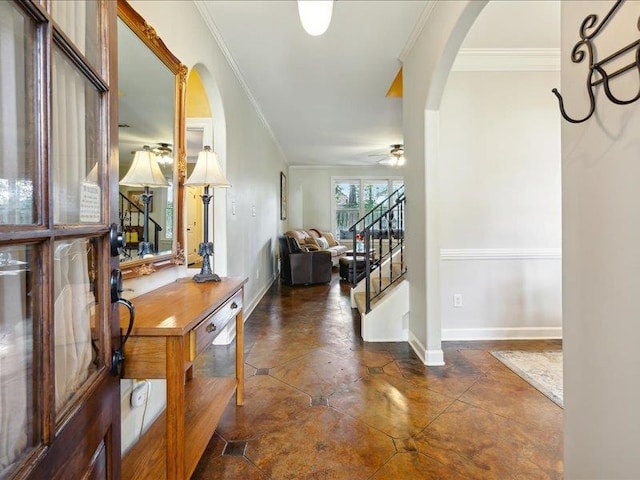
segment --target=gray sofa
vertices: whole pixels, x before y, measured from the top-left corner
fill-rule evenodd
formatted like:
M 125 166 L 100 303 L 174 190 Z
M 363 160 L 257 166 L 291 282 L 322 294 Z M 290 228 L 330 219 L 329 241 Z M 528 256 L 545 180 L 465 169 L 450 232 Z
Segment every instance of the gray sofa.
M 294 238 L 302 248 L 306 248 L 310 251 L 328 251 L 331 255 L 333 266 L 337 266 L 340 257 L 344 255 L 348 248 L 335 239 L 333 235 L 329 232 L 324 232 L 314 228 L 307 229 L 298 229 L 290 230 L 285 233 L 285 237 Z

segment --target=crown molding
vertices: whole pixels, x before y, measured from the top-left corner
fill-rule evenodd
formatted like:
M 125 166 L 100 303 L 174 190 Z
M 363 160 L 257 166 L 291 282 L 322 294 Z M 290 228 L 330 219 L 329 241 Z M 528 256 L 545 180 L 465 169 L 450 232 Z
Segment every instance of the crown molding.
M 210 12 L 206 6 L 205 1 L 201 0 L 194 0 L 195 6 L 204 20 L 216 43 L 220 49 L 227 62 L 254 109 L 258 117 L 264 126 L 270 136 L 285 162 L 288 166 L 289 161 L 281 145 L 270 126 L 256 100 L 243 77 L 237 64 L 233 58 L 222 36 L 217 28 Z
M 416 42 L 423 30 L 436 5 L 436 1 L 432 0 L 428 0 L 417 21 L 406 43 L 399 56 L 400 62 L 404 63 L 404 62 L 415 45 Z
M 452 71 L 560 71 L 560 48 L 515 48 L 501 49 L 461 48 L 452 67 Z

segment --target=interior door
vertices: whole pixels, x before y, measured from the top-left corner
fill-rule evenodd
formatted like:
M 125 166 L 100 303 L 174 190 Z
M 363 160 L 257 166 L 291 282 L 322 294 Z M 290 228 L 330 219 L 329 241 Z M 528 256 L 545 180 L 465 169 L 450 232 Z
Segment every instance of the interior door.
M 110 52 L 115 52 L 116 3 L 107 1 L 67 2 L 9 1 L 0 1 L 0 179 L 0 478 L 34 479 L 116 479 L 120 477 L 120 409 L 119 379 L 111 373 L 112 352 L 120 343 L 118 308 L 110 302 L 109 275 L 118 263 L 109 245 L 109 224 L 117 218 L 117 181 L 116 158 L 111 159 L 111 138 L 118 130 L 109 124 L 117 90 L 110 78 L 116 76 Z
M 201 257 L 198 253 L 198 247 L 203 238 L 202 225 L 202 218 L 203 214 L 202 201 L 200 197 L 202 187 L 186 187 L 187 226 L 187 241 L 188 255 L 187 262 L 189 266 L 201 261 Z
M 192 266 L 203 260 L 199 253 L 199 246 L 203 239 L 203 225 L 204 211 L 201 196 L 203 192 L 203 187 L 189 187 L 185 188 L 186 204 L 187 232 L 187 263 Z M 187 165 L 186 178 L 190 176 L 197 161 L 198 155 L 205 145 L 212 145 L 213 137 L 213 126 L 210 118 L 187 118 L 186 123 L 186 141 Z

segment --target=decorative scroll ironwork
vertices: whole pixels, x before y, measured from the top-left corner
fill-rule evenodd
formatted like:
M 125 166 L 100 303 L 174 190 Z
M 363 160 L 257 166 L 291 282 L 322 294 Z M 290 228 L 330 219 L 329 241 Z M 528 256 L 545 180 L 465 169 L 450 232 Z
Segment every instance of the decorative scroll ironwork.
M 558 90 L 554 88 L 552 91 L 558 99 L 561 114 L 566 120 L 572 123 L 581 123 L 589 119 L 595 111 L 595 87 L 601 84 L 608 99 L 612 102 L 619 105 L 626 105 L 634 102 L 640 98 L 640 86 L 638 92 L 633 98 L 624 100 L 618 98 L 611 92 L 610 81 L 617 76 L 630 70 L 637 69 L 640 79 L 640 39 L 625 46 L 614 53 L 599 61 L 595 59 L 595 48 L 593 44 L 594 39 L 598 36 L 614 15 L 618 11 L 624 0 L 617 0 L 611 9 L 598 25 L 598 15 L 592 14 L 587 16 L 582 23 L 579 31 L 581 40 L 577 42 L 572 51 L 571 56 L 572 62 L 577 64 L 588 58 L 589 64 L 589 71 L 586 84 L 590 105 L 588 113 L 582 118 L 573 118 L 568 115 L 564 107 L 564 101 Z M 611 73 L 606 73 L 605 65 L 617 59 L 635 48 L 635 61 Z M 640 30 L 640 17 L 637 23 L 638 30 Z

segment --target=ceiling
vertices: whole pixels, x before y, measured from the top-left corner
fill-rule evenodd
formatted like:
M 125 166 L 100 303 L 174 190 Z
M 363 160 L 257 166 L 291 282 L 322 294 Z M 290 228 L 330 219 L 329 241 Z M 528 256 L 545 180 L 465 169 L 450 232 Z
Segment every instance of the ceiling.
M 380 158 L 370 155 L 387 151 L 391 144 L 402 143 L 402 99 L 384 96 L 401 66 L 400 58 L 420 20 L 430 9 L 429 1 L 340 0 L 334 3 L 332 21 L 326 33 L 318 37 L 309 36 L 301 26 L 295 1 L 205 1 L 197 1 L 205 18 L 219 34 L 238 71 L 290 165 L 375 165 Z M 493 1 L 487 6 L 469 35 L 464 47 L 487 48 L 549 48 L 559 46 L 559 1 Z

